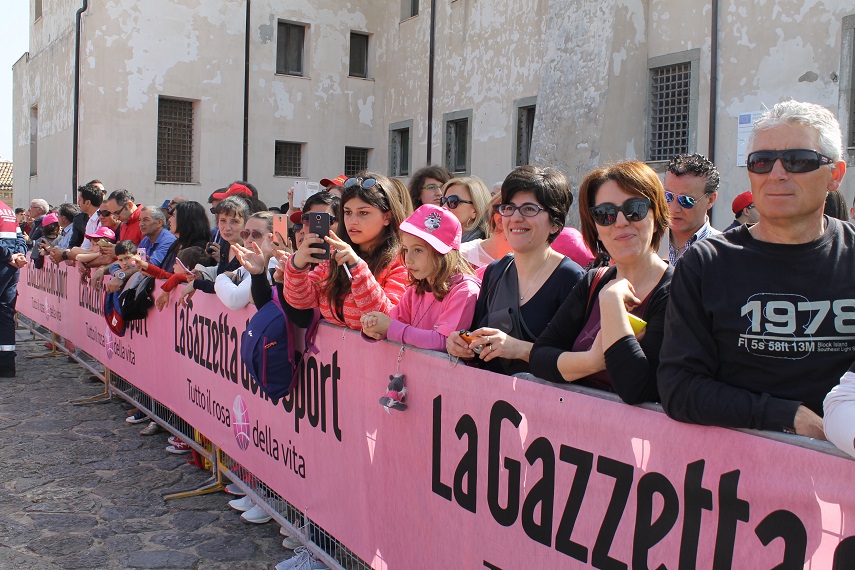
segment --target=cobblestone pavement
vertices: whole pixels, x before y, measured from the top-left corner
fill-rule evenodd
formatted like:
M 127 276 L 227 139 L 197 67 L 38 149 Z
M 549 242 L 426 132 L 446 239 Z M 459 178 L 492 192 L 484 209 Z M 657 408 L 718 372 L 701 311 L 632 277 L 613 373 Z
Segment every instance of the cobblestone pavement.
M 75 407 L 68 401 L 99 394 L 102 384 L 89 381 L 90 373 L 64 356 L 35 359 L 31 356 L 47 353 L 43 340 L 33 340 L 29 332 L 18 330 L 17 378 L 0 379 L 0 569 L 30 570 L 34 569 L 194 568 L 267 569 L 292 554 L 282 547 L 276 522 L 256 526 L 240 520 L 239 513 L 226 505 L 230 497 L 222 492 L 165 502 L 162 494 L 199 487 L 210 474 L 186 464 L 185 457 L 165 453 L 167 433 L 146 437 L 138 434 L 147 424 L 130 425 L 124 421 L 127 415 L 119 401 Z

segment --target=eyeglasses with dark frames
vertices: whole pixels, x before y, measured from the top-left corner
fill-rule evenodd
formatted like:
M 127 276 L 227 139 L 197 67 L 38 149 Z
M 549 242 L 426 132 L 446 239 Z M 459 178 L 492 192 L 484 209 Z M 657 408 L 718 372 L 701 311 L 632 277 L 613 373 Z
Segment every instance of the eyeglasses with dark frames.
M 500 204 L 496 207 L 496 211 L 503 217 L 512 217 L 517 210 L 524 217 L 534 217 L 544 210 L 540 205 L 528 202 L 518 206 L 511 203 L 506 203 Z
M 452 210 L 457 208 L 461 203 L 470 204 L 474 204 L 473 201 L 461 199 L 458 195 L 450 195 L 448 196 L 444 196 L 440 198 L 440 204 L 443 206 L 447 206 L 447 208 Z

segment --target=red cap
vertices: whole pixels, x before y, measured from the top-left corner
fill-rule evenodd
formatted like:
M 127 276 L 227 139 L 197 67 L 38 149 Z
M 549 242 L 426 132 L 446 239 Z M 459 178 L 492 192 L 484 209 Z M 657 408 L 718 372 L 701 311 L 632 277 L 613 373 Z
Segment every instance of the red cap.
M 752 204 L 753 204 L 753 196 L 750 190 L 740 194 L 733 199 L 732 206 L 732 210 L 735 215 L 739 214 L 741 211 Z
M 332 179 L 325 178 L 320 181 L 320 185 L 324 188 L 328 188 L 331 186 L 343 186 L 344 182 L 349 178 L 344 174 L 342 174 Z
M 213 193 L 211 198 L 215 200 L 222 200 L 230 196 L 241 194 L 248 197 L 252 197 L 252 192 L 246 185 L 235 183 L 230 186 L 226 192 Z
M 302 223 L 302 217 L 303 213 L 302 210 L 298 210 L 291 214 L 289 219 L 292 223 L 293 224 L 297 224 Z

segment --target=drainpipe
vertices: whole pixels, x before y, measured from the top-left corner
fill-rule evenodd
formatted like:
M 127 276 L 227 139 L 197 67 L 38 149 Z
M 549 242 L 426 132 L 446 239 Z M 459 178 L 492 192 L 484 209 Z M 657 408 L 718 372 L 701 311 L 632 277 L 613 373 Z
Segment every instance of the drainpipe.
M 243 122 L 243 155 L 242 180 L 248 180 L 248 160 L 249 138 L 249 92 L 250 70 L 250 50 L 251 28 L 250 16 L 251 14 L 251 0 L 246 0 L 246 11 L 245 18 L 246 22 L 245 37 L 245 66 L 244 89 Z
M 432 160 L 432 142 L 433 130 L 432 126 L 433 116 L 434 74 L 435 56 L 436 6 L 436 0 L 431 0 L 429 52 L 428 102 L 427 117 L 427 149 L 426 164 L 431 164 Z
M 718 30 L 719 4 L 718 0 L 711 0 L 711 51 L 710 55 L 711 59 L 710 86 L 709 132 L 708 147 L 708 157 L 711 162 L 715 162 L 716 123 L 717 115 L 717 73 L 718 51 Z
M 75 48 L 75 61 L 74 80 L 73 103 L 73 131 L 72 164 L 72 202 L 76 203 L 77 199 L 78 173 L 79 122 L 80 69 L 81 18 L 83 13 L 88 9 L 88 0 L 83 0 L 83 5 L 76 13 Z

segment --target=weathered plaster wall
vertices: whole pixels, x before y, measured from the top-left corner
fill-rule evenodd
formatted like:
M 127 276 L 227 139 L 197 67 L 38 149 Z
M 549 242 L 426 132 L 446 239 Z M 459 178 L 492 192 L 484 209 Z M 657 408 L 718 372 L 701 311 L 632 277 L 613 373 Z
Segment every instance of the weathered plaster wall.
M 850 0 L 820 0 L 808 2 L 792 0 L 767 0 L 754 3 L 728 1 L 721 4 L 720 37 L 719 106 L 716 162 L 722 172 L 722 207 L 715 218 L 717 225 L 726 225 L 732 218 L 729 205 L 735 195 L 748 189 L 748 178 L 744 167 L 736 167 L 737 118 L 740 113 L 760 111 L 788 98 L 822 104 L 840 117 L 839 80 L 841 73 L 841 24 L 843 17 L 855 14 L 855 7 Z M 850 169 L 841 188 L 850 202 L 855 194 L 855 166 L 850 160 Z M 851 66 L 851 54 L 847 63 Z
M 341 3 L 334 0 L 315 2 L 287 2 L 283 0 L 253 3 L 250 96 L 250 180 L 256 184 L 269 205 L 279 205 L 287 200 L 287 189 L 293 185 L 294 178 L 273 176 L 275 140 L 305 143 L 302 179 L 315 180 L 340 174 L 343 170 L 344 146 L 371 148 L 368 167 L 386 172 L 387 150 L 384 114 L 386 89 L 385 70 L 388 54 L 388 7 L 379 3 Z M 276 74 L 276 41 L 279 20 L 307 25 L 304 58 L 304 77 Z M 369 33 L 368 79 L 349 77 L 350 31 Z
M 13 67 L 13 158 L 16 173 L 14 187 L 16 205 L 27 204 L 32 198 L 44 197 L 57 204 L 71 197 L 71 148 L 74 29 L 66 28 L 65 33 L 35 53 L 24 54 Z M 30 108 L 38 106 L 38 156 L 37 175 L 30 178 Z

